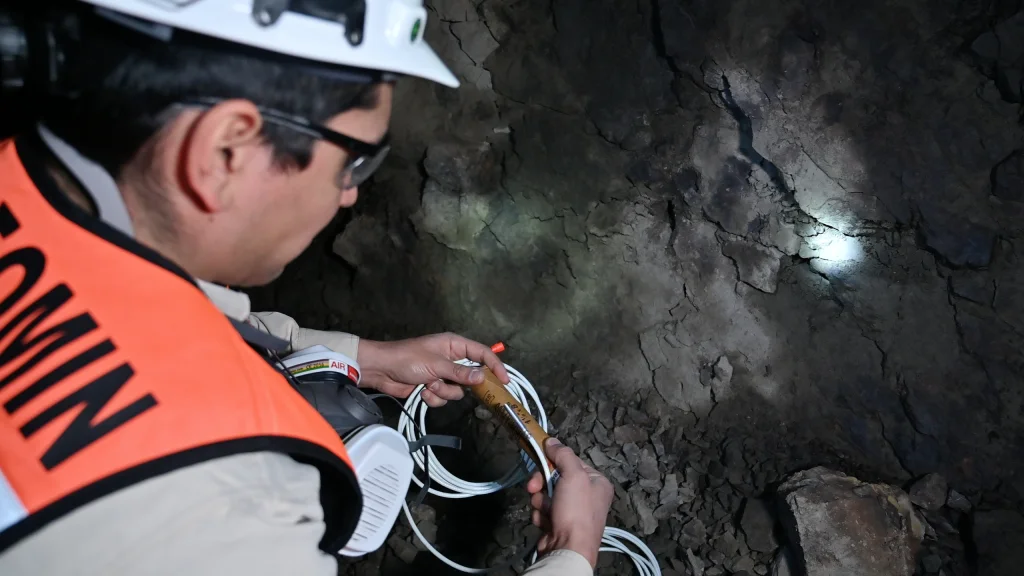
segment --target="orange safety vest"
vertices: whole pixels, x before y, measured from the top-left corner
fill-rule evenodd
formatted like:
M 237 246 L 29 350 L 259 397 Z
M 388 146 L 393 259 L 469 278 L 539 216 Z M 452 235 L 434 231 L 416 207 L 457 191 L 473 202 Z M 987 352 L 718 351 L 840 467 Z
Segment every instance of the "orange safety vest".
M 162 257 L 71 204 L 56 188 L 44 166 L 38 140 L 0 141 L 0 510 L 0 551 L 76 508 L 125 487 L 169 471 L 222 456 L 253 451 L 281 451 L 320 468 L 327 529 L 320 548 L 336 554 L 353 533 L 363 501 L 346 449 L 335 431 L 241 335 L 184 272 Z

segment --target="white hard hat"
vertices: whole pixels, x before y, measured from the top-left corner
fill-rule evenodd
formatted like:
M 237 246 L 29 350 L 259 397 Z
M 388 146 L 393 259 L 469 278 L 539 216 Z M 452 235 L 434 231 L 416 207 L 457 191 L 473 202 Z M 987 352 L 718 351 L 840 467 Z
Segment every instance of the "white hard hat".
M 259 49 L 327 64 L 422 77 L 454 88 L 459 86 L 458 80 L 423 39 L 427 13 L 420 0 L 82 0 L 97 7 L 175 29 L 180 29 Z

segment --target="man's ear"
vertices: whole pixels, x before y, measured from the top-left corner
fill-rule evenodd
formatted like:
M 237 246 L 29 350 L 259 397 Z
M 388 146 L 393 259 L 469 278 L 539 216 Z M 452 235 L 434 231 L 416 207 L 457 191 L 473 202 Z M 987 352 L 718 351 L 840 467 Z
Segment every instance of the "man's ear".
M 231 185 L 233 179 L 238 177 L 247 164 L 257 159 L 264 143 L 260 135 L 262 127 L 262 115 L 251 101 L 238 99 L 222 102 L 203 112 L 196 118 L 183 145 L 181 170 L 184 182 L 191 197 L 202 211 L 212 213 L 221 211 L 231 206 L 237 200 L 232 196 L 237 187 Z

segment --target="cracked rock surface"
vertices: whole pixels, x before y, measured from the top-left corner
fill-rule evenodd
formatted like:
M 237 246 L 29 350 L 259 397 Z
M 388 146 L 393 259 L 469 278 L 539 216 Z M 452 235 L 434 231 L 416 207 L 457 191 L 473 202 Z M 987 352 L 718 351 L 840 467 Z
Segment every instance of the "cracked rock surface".
M 394 151 L 354 210 L 343 214 L 276 284 L 253 294 L 257 306 L 282 310 L 312 328 L 341 329 L 372 339 L 398 338 L 449 330 L 486 342 L 502 340 L 510 347 L 504 359 L 530 378 L 550 411 L 559 436 L 613 478 L 618 493 L 609 523 L 644 534 L 668 574 L 783 574 L 795 569 L 759 503 L 789 474 L 821 465 L 870 481 L 906 487 L 929 474 L 941 474 L 950 492 L 928 490 L 924 551 L 911 572 L 967 574 L 968 555 L 996 568 L 1014 561 L 995 536 L 977 547 L 963 529 L 1017 530 L 1024 494 L 1024 257 L 1017 249 L 1024 225 L 1024 140 L 1019 96 L 1024 14 L 1020 1 L 869 0 L 865 2 L 605 0 L 435 0 L 425 35 L 464 83 L 457 91 L 410 79 L 399 85 L 393 123 Z M 527 542 L 525 499 L 511 492 L 478 502 L 436 503 L 436 541 L 458 561 L 483 565 Z M 495 478 L 516 461 L 512 443 L 465 400 L 437 412 L 438 427 L 476 440 L 450 463 L 472 479 Z M 385 550 L 345 569 L 370 574 L 444 573 L 444 569 L 412 544 L 403 521 Z M 598 573 L 627 574 L 631 567 L 606 554 Z

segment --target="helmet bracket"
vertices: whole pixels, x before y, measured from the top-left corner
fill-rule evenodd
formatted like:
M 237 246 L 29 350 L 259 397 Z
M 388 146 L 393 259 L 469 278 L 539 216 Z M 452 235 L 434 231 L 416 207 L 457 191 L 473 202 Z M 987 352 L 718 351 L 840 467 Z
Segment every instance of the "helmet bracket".
M 252 7 L 252 16 L 260 26 L 266 27 L 274 25 L 286 11 L 290 11 L 321 19 L 334 21 L 344 25 L 344 36 L 351 46 L 359 46 L 363 41 L 366 9 L 365 0 L 254 0 Z

